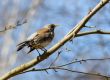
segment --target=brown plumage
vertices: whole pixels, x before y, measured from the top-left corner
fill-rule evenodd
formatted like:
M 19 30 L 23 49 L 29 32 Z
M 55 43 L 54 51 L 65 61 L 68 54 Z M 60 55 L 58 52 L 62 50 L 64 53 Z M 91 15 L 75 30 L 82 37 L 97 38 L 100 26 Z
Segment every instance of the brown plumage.
M 25 47 L 26 46 L 30 47 L 30 51 L 27 53 L 29 53 L 34 50 L 37 49 L 35 50 L 40 49 L 42 49 L 40 50 L 46 51 L 45 47 L 53 40 L 54 36 L 54 30 L 57 25 L 53 24 L 48 24 L 50 25 L 46 25 L 44 28 L 40 29 L 34 33 L 25 41 L 17 45 L 18 47 L 17 51 L 18 51 Z

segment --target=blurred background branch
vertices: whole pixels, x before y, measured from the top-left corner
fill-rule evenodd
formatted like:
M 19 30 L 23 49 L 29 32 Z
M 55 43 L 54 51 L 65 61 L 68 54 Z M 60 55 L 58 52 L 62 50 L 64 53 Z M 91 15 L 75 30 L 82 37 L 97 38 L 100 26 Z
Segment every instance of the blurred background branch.
M 4 29 L 2 30 L 0 30 L 0 34 L 2 31 L 2 33 L 10 29 L 14 29 L 18 27 L 19 26 L 23 25 L 23 24 L 27 23 L 27 20 L 23 20 L 25 21 L 17 21 L 16 24 L 14 24 L 6 25 Z

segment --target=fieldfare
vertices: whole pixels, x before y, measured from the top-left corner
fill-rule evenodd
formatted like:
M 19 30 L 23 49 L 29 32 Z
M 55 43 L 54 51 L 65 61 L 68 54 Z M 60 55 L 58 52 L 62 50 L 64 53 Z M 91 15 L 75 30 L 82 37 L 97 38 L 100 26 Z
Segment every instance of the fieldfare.
M 18 46 L 17 51 L 18 51 L 25 47 L 26 46 L 30 48 L 29 52 L 27 53 L 29 53 L 34 50 L 37 50 L 37 52 L 39 48 L 40 49 L 44 51 L 46 51 L 45 47 L 53 40 L 54 36 L 54 30 L 57 25 L 55 24 L 50 24 L 45 26 L 43 27 L 45 28 L 40 29 L 27 38 L 27 40 L 17 45 Z M 40 54 L 39 51 L 38 53 Z

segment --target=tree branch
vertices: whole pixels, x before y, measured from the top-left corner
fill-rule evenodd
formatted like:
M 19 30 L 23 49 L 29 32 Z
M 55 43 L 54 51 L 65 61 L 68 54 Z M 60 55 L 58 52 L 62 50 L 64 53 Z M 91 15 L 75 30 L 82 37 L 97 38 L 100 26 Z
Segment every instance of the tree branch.
M 46 52 L 40 56 L 39 56 L 31 61 L 20 66 L 15 68 L 16 69 L 12 69 L 12 70 L 8 72 L 4 75 L 0 77 L 0 80 L 6 80 L 24 71 L 28 69 L 41 62 L 46 59 L 51 55 L 62 46 L 72 38 L 76 37 L 75 36 L 83 27 L 94 14 L 96 14 L 96 12 L 98 12 L 103 6 L 109 2 L 109 0 L 100 0 L 99 4 L 88 14 L 86 15 L 88 16 L 86 16 L 76 25 L 74 30 L 69 33 L 70 34 L 66 36 L 60 41 L 51 48 Z
M 99 61 L 110 60 L 110 58 L 104 58 L 100 59 L 88 59 L 76 60 L 62 65 L 56 67 L 62 67 L 73 64 L 74 63 L 80 63 L 90 61 Z
M 67 35 L 71 34 L 71 33 L 73 33 L 75 30 L 77 34 L 78 31 L 82 30 L 80 28 L 85 27 L 85 24 L 88 22 L 89 19 L 91 18 L 91 17 L 96 14 L 96 12 L 98 12 L 102 7 L 105 6 L 106 4 L 109 3 L 110 0 L 100 0 L 100 3 L 99 4 L 97 4 L 97 6 L 95 8 L 91 9 L 91 11 L 89 11 L 88 15 L 86 16 L 80 21 L 79 24 L 77 24 L 73 29 L 69 31 L 69 32 Z M 82 26 L 81 25 L 82 25 Z M 81 26 L 81 27 L 80 26 Z M 80 28 L 79 28 L 80 27 Z M 77 31 L 76 30 L 77 30 Z M 74 37 L 74 36 L 73 37 Z
M 92 31 L 84 32 L 80 32 L 74 37 L 86 36 L 84 35 L 95 34 L 110 34 L 110 32 L 99 30 L 96 30 Z
M 99 73 L 91 73 L 79 71 L 69 69 L 61 67 L 51 67 L 47 68 L 39 69 L 34 69 L 23 72 L 20 74 L 29 72 L 42 71 L 46 71 L 51 69 L 56 70 L 56 69 L 59 70 L 63 70 L 71 72 L 83 74 L 90 75 L 98 76 L 106 78 L 108 80 L 109 77 L 110 79 L 110 76 L 103 75 Z
M 36 69 L 34 68 L 30 70 L 25 71 L 20 73 L 21 74 L 29 72 L 40 71 L 46 71 L 50 69 L 56 70 L 57 69 L 64 70 L 72 72 L 86 74 L 87 75 L 91 75 L 104 77 L 108 79 L 109 78 L 110 78 L 109 76 L 102 75 L 98 73 L 90 73 L 78 71 L 69 69 L 65 69 L 64 67 L 68 65 L 70 65 L 74 63 L 80 63 L 90 61 L 99 61 L 110 60 L 110 58 L 104 58 L 100 59 L 88 59 L 76 60 L 62 65 L 50 67 L 50 65 L 48 68 Z

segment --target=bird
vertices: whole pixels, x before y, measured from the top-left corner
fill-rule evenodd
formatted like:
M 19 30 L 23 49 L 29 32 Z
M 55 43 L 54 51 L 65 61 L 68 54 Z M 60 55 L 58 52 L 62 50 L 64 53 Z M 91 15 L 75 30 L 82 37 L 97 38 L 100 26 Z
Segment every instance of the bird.
M 49 24 L 47 25 L 46 25 L 42 28 L 38 30 L 34 33 L 29 36 L 26 40 L 22 42 L 17 45 L 18 49 L 17 47 L 17 51 L 19 51 L 25 47 L 26 47 L 26 46 L 30 48 L 30 51 L 29 49 L 28 54 L 34 50 L 37 50 L 37 51 L 39 54 L 40 55 L 39 51 L 38 50 L 39 49 L 45 52 L 46 51 L 48 51 L 44 48 L 49 45 L 53 39 L 55 34 L 54 33 L 55 28 L 59 25 L 55 24 Z

